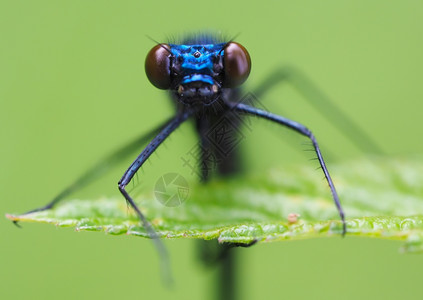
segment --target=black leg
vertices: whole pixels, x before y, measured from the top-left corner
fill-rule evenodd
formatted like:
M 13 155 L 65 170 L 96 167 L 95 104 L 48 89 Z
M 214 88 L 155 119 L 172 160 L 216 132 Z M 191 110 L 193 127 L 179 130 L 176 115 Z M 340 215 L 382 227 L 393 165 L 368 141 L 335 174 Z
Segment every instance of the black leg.
M 127 202 L 135 211 L 142 223 L 147 233 L 154 243 L 159 253 L 161 265 L 164 270 L 163 274 L 168 275 L 170 274 L 169 269 L 168 255 L 166 249 L 159 239 L 157 234 L 151 225 L 147 220 L 126 190 L 126 187 L 138 170 L 149 157 L 168 136 L 183 122 L 192 115 L 192 111 L 187 111 L 181 113 L 175 118 L 170 121 L 160 132 L 147 146 L 129 167 L 118 183 L 118 187 L 120 191 L 125 198 Z
M 182 123 L 192 115 L 192 111 L 186 111 L 179 114 L 168 123 L 160 132 L 147 146 L 140 154 L 130 166 L 124 174 L 118 183 L 120 191 L 125 190 L 126 185 L 130 182 L 133 177 L 138 170 L 149 157 L 168 136 Z
M 343 210 L 340 203 L 338 195 L 325 163 L 318 144 L 317 141 L 311 131 L 303 125 L 289 119 L 271 113 L 266 111 L 240 103 L 234 103 L 234 108 L 238 111 L 257 116 L 276 122 L 282 125 L 292 129 L 305 136 L 309 138 L 311 141 L 315 150 L 319 162 L 329 186 L 336 206 L 338 210 L 340 216 L 343 223 L 343 236 L 346 232 L 346 226 L 344 214 Z
M 52 208 L 66 197 L 70 195 L 74 192 L 83 188 L 96 180 L 113 168 L 121 161 L 126 158 L 134 152 L 139 151 L 140 147 L 157 135 L 157 134 L 170 120 L 168 121 L 156 127 L 156 128 L 127 144 L 103 159 L 98 163 L 89 169 L 81 176 L 56 196 L 52 201 L 45 205 L 22 214 L 23 215 L 35 212 L 47 210 Z M 17 225 L 17 221 L 13 222 Z
M 254 94 L 259 100 L 263 97 L 265 93 L 278 84 L 285 82 L 290 84 L 318 111 L 323 116 L 332 122 L 342 133 L 346 133 L 354 144 L 363 151 L 381 154 L 384 152 L 368 135 L 363 129 L 346 114 L 336 106 L 330 98 L 317 87 L 317 85 L 302 72 L 294 67 L 286 66 L 277 69 L 268 76 L 265 79 L 254 92 Z

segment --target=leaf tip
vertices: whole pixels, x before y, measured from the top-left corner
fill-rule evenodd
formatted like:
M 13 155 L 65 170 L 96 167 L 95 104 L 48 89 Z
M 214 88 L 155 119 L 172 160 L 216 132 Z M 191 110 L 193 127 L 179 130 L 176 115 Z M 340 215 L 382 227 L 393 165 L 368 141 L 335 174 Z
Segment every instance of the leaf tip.
M 6 214 L 6 216 L 5 214 L 6 218 L 14 222 L 18 221 L 20 220 L 19 216 L 10 214 Z

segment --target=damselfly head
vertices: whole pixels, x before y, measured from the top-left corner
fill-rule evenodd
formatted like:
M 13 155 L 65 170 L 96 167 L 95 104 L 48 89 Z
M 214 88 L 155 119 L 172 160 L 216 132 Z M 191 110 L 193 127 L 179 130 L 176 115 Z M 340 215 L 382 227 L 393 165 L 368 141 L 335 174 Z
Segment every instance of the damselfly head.
M 179 101 L 187 105 L 209 105 L 219 98 L 223 88 L 234 88 L 240 85 L 248 78 L 251 68 L 251 62 L 250 57 L 246 49 L 238 43 L 234 42 L 227 42 L 229 43 L 181 45 L 171 44 L 159 44 L 152 48 L 147 56 L 145 66 L 147 77 L 153 85 L 160 89 L 172 90 Z

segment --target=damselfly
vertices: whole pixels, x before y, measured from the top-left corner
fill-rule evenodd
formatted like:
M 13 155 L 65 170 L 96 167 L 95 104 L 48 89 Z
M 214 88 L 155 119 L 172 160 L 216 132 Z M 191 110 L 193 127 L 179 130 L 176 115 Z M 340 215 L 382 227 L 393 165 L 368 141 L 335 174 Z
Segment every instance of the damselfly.
M 240 86 L 248 79 L 251 68 L 251 60 L 248 51 L 240 44 L 232 40 L 222 40 L 211 34 L 190 35 L 180 43 L 157 43 L 147 55 L 145 63 L 146 74 L 151 83 L 157 88 L 168 91 L 175 107 L 175 115 L 152 131 L 120 149 L 92 168 L 43 207 L 32 210 L 28 213 L 50 209 L 67 196 L 100 176 L 121 159 L 148 141 L 147 145 L 129 167 L 118 183 L 119 190 L 129 205 L 133 208 L 149 234 L 163 251 L 156 233 L 127 190 L 127 186 L 139 169 L 164 140 L 182 124 L 189 119 L 193 120 L 200 142 L 201 155 L 199 162 L 202 180 L 206 181 L 211 174 L 207 159 L 211 152 L 219 156 L 217 174 L 230 174 L 236 172 L 240 165 L 236 150 L 227 148 L 232 146 L 206 133 L 218 125 L 238 127 L 243 117 L 256 116 L 274 122 L 297 132 L 310 140 L 331 192 L 335 204 L 343 224 L 343 234 L 346 233 L 345 216 L 336 190 L 317 141 L 312 132 L 302 124 L 254 106 L 254 100 L 245 102 L 241 94 Z M 277 83 L 297 78 L 296 84 L 304 93 L 317 95 L 321 99 L 317 103 L 319 109 L 330 109 L 332 115 L 342 115 L 336 108 L 319 96 L 319 92 L 306 78 L 291 68 L 280 68 L 270 75 L 256 92 L 257 98 Z M 358 129 L 346 116 L 342 116 L 343 124 L 361 141 L 376 148 L 363 132 Z

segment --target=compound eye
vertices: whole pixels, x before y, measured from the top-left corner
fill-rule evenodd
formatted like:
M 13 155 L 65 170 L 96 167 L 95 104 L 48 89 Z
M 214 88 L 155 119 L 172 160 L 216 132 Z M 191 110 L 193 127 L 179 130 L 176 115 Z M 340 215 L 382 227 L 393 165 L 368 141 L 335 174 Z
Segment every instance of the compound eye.
M 248 52 L 243 46 L 235 42 L 231 42 L 227 44 L 224 50 L 224 57 L 223 62 L 225 75 L 224 86 L 231 88 L 241 85 L 248 77 L 251 69 L 251 60 Z
M 169 89 L 171 81 L 170 74 L 170 46 L 167 44 L 158 44 L 150 50 L 150 51 L 147 55 L 145 63 L 145 68 L 146 74 L 150 82 L 156 87 L 160 89 Z

